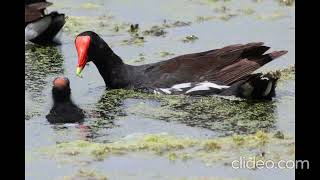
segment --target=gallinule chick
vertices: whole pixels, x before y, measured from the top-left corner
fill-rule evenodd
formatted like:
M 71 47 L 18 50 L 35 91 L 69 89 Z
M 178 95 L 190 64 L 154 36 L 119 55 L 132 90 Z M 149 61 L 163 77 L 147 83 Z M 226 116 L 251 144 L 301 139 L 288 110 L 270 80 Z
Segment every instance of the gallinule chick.
M 55 37 L 61 29 L 65 23 L 65 15 L 59 13 L 55 11 L 50 13 L 51 14 L 45 14 L 45 9 L 49 6 L 53 4 L 48 2 L 44 0 L 31 0 L 33 1 L 28 0 L 30 1 L 25 1 L 25 40 L 28 41 L 39 44 L 51 43 Z
M 46 117 L 49 122 L 52 123 L 71 123 L 82 122 L 85 116 L 83 110 L 82 110 L 74 104 L 71 100 L 71 94 L 70 83 L 68 79 L 64 77 L 58 77 L 54 79 L 53 83 L 52 94 L 53 102 L 53 106 L 49 113 Z
M 250 99 L 269 99 L 275 94 L 274 91 L 278 78 L 267 75 L 257 74 L 250 74 L 267 63 L 287 53 L 287 51 L 276 51 L 266 54 L 265 53 L 270 47 L 264 46 L 262 42 L 243 44 L 238 44 L 208 51 L 182 55 L 165 61 L 137 66 L 125 64 L 119 56 L 115 54 L 103 39 L 98 35 L 91 31 L 86 31 L 78 35 L 75 40 L 75 44 L 78 56 L 77 74 L 79 77 L 87 62 L 91 61 L 95 64 L 105 83 L 108 88 L 142 89 L 157 93 L 172 94 L 181 93 L 193 95 L 208 94 L 233 95 Z

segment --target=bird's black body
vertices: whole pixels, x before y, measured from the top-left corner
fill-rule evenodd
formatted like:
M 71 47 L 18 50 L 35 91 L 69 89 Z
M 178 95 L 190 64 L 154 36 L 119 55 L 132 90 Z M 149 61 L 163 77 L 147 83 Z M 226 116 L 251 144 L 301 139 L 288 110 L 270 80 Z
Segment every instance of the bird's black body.
M 99 37 L 96 33 L 88 31 L 80 34 L 77 36 L 90 36 L 91 40 L 88 52 L 88 61 L 92 61 L 96 66 L 104 80 L 107 87 L 112 88 L 142 89 L 169 88 L 177 84 L 192 82 L 218 82 L 219 85 L 230 86 L 230 88 L 218 93 L 222 95 L 233 95 L 248 98 L 261 98 L 260 89 L 266 90 L 265 83 L 272 82 L 270 92 L 274 92 L 277 78 L 264 78 L 259 74 L 253 75 L 251 73 L 274 59 L 287 53 L 287 51 L 275 51 L 268 54 L 263 54 L 270 48 L 260 43 L 251 43 L 243 45 L 240 44 L 228 46 L 220 49 L 216 49 L 203 52 L 183 55 L 167 60 L 156 63 L 137 66 L 125 64 L 120 57 L 115 54 L 103 39 Z M 242 91 L 244 83 L 248 83 L 255 88 L 250 95 L 243 95 Z M 271 93 L 264 96 L 270 98 Z M 253 94 L 258 93 L 257 96 Z
M 68 83 L 68 87 L 53 87 L 52 90 L 53 106 L 49 113 L 46 117 L 49 122 L 54 124 L 59 123 L 71 123 L 82 122 L 85 116 L 83 110 L 78 107 L 72 102 L 71 97 L 71 90 Z

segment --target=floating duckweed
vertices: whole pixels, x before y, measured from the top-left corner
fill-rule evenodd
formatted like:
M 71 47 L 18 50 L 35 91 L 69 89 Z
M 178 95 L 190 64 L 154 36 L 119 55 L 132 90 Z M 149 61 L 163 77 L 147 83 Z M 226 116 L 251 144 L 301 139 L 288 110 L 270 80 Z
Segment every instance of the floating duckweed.
M 199 97 L 192 97 L 184 95 L 159 95 L 131 90 L 119 89 L 107 90 L 100 100 L 96 105 L 95 111 L 107 120 L 111 120 L 116 116 L 122 116 L 132 114 L 154 119 L 176 121 L 191 126 L 202 127 L 222 133 L 222 135 L 245 134 L 250 134 L 262 130 L 267 132 L 275 128 L 276 119 L 275 112 L 276 101 L 250 101 L 232 97 L 211 96 Z M 158 103 L 153 106 L 151 106 L 145 103 L 135 103 L 135 105 L 127 107 L 125 111 L 120 107 L 125 99 L 138 99 L 138 101 L 149 100 L 157 101 Z M 279 73 L 288 74 L 279 78 L 281 80 L 290 76 L 295 71 L 289 70 L 279 70 Z
M 36 116 L 40 116 L 41 114 L 41 112 L 34 112 L 30 111 L 32 112 L 28 111 L 25 111 L 25 120 L 30 120 L 32 118 Z
M 266 15 L 261 15 L 257 16 L 258 19 L 267 20 L 277 20 L 288 17 L 289 16 L 283 13 L 285 12 L 279 11 L 275 11 L 270 14 Z
M 47 84 L 46 78 L 56 75 L 62 74 L 64 70 L 63 67 L 63 57 L 56 47 L 48 46 L 39 46 L 35 45 L 26 48 L 25 57 L 25 90 L 31 94 L 30 98 L 38 102 L 43 102 L 42 96 L 43 98 L 42 93 L 44 88 Z
M 216 151 L 217 150 L 221 149 L 221 146 L 219 145 L 218 144 L 215 140 L 208 140 L 204 142 L 204 149 L 208 152 Z
M 126 30 L 129 25 L 131 26 L 132 24 L 131 25 L 127 23 L 115 23 L 113 26 L 113 28 L 111 30 L 115 32 L 120 32 L 118 31 Z
M 274 135 L 273 137 L 281 139 L 284 139 L 284 135 L 281 131 L 277 131 Z
M 177 138 L 173 136 L 163 135 L 147 135 L 141 139 L 138 143 L 139 147 L 143 147 L 143 149 L 151 150 L 154 151 L 159 152 L 163 151 L 176 150 L 180 150 L 188 147 L 192 147 L 195 143 L 194 141 L 187 138 L 183 139 L 177 139 Z
M 178 27 L 187 26 L 191 25 L 191 22 L 186 22 L 180 21 L 168 22 L 167 20 L 163 20 L 165 21 L 160 25 L 156 25 L 151 27 L 151 28 L 144 31 L 143 30 L 143 35 L 148 36 L 155 36 L 159 37 L 160 36 L 164 37 L 167 33 L 167 31 L 165 31 L 165 28 L 171 28 Z
M 162 57 L 173 56 L 174 54 L 175 53 L 165 52 L 167 51 L 163 51 L 159 53 L 160 57 Z
M 143 35 L 160 36 L 165 36 L 166 32 L 167 33 L 164 29 L 163 27 L 157 26 L 152 26 L 151 29 L 147 30 L 146 29 L 143 33 Z
M 198 23 L 211 20 L 215 18 L 214 16 L 197 16 L 196 18 L 196 22 L 198 22 Z
M 92 154 L 95 158 L 100 160 L 103 159 L 104 156 L 109 152 L 110 152 L 109 148 L 107 147 L 103 147 L 95 149 L 91 152 Z
M 208 139 L 201 139 L 181 137 L 165 134 L 150 134 L 138 136 L 131 138 L 126 138 L 110 143 L 97 143 L 78 140 L 78 141 L 67 142 L 43 149 L 41 152 L 50 155 L 54 155 L 56 159 L 63 155 L 66 157 L 81 157 L 85 156 L 90 157 L 94 161 L 103 159 L 112 156 L 113 154 L 122 155 L 131 153 L 154 152 L 153 156 L 167 156 L 170 161 L 179 160 L 197 159 L 202 161 L 207 164 L 222 163 L 227 163 L 241 156 L 248 157 L 262 157 L 265 159 L 273 159 L 277 158 L 286 159 L 291 159 L 294 155 L 292 148 L 294 145 L 294 138 L 288 136 L 284 139 L 275 138 L 272 134 L 260 132 L 252 135 L 240 135 L 237 139 L 241 139 L 243 145 L 240 147 L 234 137 L 220 137 Z M 77 150 L 79 153 L 72 155 L 65 152 L 70 152 L 70 150 Z M 262 154 L 257 155 L 256 152 L 262 151 L 263 150 Z M 262 142 L 264 146 L 260 146 Z M 239 148 L 234 148 L 236 146 Z
M 279 72 L 280 72 L 280 76 L 281 76 L 280 80 L 294 80 L 295 78 L 295 65 L 292 65 L 287 68 L 280 70 L 276 71 Z
M 184 37 L 182 40 L 184 43 L 193 42 L 199 39 L 197 36 L 193 35 L 191 35 Z
M 86 9 L 96 9 L 100 7 L 101 6 L 93 3 L 83 3 L 83 5 L 82 3 L 80 7 Z
M 135 64 L 144 62 L 146 60 L 145 55 L 146 54 L 140 53 L 139 53 L 137 58 L 133 60 L 133 64 L 134 62 Z
M 293 64 L 286 68 L 278 70 L 271 70 L 265 73 L 266 74 L 270 75 L 275 78 L 279 79 L 279 81 L 294 80 L 295 78 L 295 64 Z
M 181 153 L 181 155 L 180 155 L 182 160 L 186 161 L 187 160 L 191 159 L 192 157 L 190 154 L 186 153 Z
M 214 3 L 219 1 L 221 0 L 208 0 L 209 2 L 213 2 Z
M 104 175 L 103 175 L 100 173 L 99 173 L 92 169 L 93 170 L 87 169 L 79 169 L 77 173 L 74 175 L 70 176 L 66 176 L 61 179 L 63 180 L 67 180 L 82 179 L 86 179 L 103 180 L 107 180 L 108 178 Z
M 244 9 L 240 9 L 240 13 L 241 12 L 246 15 L 251 15 L 255 13 L 255 10 L 251 8 L 246 8 Z
M 230 178 L 214 177 L 191 177 L 193 178 L 187 177 L 181 177 L 183 178 L 178 178 L 175 180 L 244 180 L 240 178 Z
M 288 6 L 290 6 L 294 5 L 295 1 L 296 0 L 277 0 L 280 4 Z
M 231 10 L 225 6 L 220 6 L 222 7 L 216 8 L 213 10 L 217 13 L 225 13 Z
M 145 41 L 144 37 L 139 35 L 138 33 L 134 33 L 132 34 L 130 39 L 127 39 L 122 41 L 122 45 L 134 45 L 132 44 L 139 45 L 143 45 L 143 44 Z
M 243 145 L 245 141 L 244 137 L 239 135 L 233 135 L 232 137 L 235 144 L 239 146 Z
M 227 21 L 236 16 L 238 15 L 236 14 L 227 14 L 223 15 L 218 17 L 218 18 L 224 21 Z
M 265 145 L 268 141 L 268 135 L 265 133 L 261 131 L 257 131 L 259 132 L 256 132 L 255 137 L 257 140 L 258 144 Z
M 170 22 L 166 20 L 165 19 L 162 25 L 163 28 L 172 28 L 177 27 L 190 26 L 191 24 L 191 22 L 187 22 L 179 21 Z
M 101 16 L 89 16 L 91 17 L 83 16 L 68 16 L 66 19 L 66 23 L 63 28 L 67 31 L 73 34 L 74 35 L 76 35 L 81 32 L 89 30 L 98 32 L 105 29 L 105 28 L 111 24 L 111 22 L 110 22 L 113 17 L 114 16 L 107 15 L 103 15 Z
M 129 29 L 128 32 L 131 33 L 137 33 L 139 30 L 139 24 L 131 24 Z
M 169 160 L 174 161 L 177 159 L 177 154 L 173 152 L 170 152 L 168 155 Z

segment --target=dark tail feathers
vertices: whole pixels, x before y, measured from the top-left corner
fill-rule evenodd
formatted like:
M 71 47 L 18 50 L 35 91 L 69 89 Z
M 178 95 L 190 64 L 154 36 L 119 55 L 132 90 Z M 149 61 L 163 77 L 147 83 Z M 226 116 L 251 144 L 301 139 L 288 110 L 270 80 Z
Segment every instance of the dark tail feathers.
M 287 53 L 288 51 L 283 50 L 281 51 L 275 51 L 268 54 L 266 55 L 268 55 L 273 59 L 275 59 Z
M 286 50 L 282 51 L 274 51 L 270 53 L 262 55 L 262 56 L 258 57 L 254 57 L 250 60 L 252 60 L 256 62 L 261 66 L 263 66 L 263 65 L 268 63 L 277 58 L 287 53 L 289 51 L 285 51 Z

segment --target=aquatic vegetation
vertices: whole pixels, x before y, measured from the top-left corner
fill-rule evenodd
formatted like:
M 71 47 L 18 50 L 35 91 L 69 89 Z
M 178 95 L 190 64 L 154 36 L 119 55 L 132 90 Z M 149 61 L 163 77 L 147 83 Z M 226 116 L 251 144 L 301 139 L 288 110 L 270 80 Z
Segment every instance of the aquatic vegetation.
M 271 74 L 271 75 L 276 77 L 280 79 L 279 80 L 280 82 L 288 80 L 294 80 L 295 78 L 295 64 L 293 64 L 286 68 L 278 70 L 270 70 L 264 73 L 268 73 Z
M 128 32 L 131 33 L 137 33 L 139 30 L 139 24 L 131 24 L 129 29 Z
M 243 145 L 245 142 L 245 140 L 243 136 L 238 135 L 234 134 L 232 137 L 234 143 L 239 146 Z
M 220 19 L 224 21 L 227 21 L 231 19 L 232 18 L 237 16 L 237 14 L 233 14 L 229 13 L 231 14 L 225 14 L 217 17 Z
M 113 26 L 112 31 L 117 32 L 123 31 L 127 29 L 127 27 L 131 24 L 127 23 L 115 23 Z
M 96 9 L 100 7 L 100 5 L 88 2 L 86 3 L 84 3 L 80 5 L 81 8 L 86 9 Z
M 25 52 L 25 91 L 29 91 L 31 100 L 35 100 L 36 101 L 41 102 L 42 92 L 44 88 L 47 84 L 46 78 L 55 75 L 62 74 L 64 70 L 63 67 L 63 58 L 61 54 L 57 48 L 49 46 L 41 46 L 33 45 L 35 46 L 28 47 Z
M 216 3 L 217 2 L 227 2 L 232 0 L 207 0 L 210 2 Z
M 215 7 L 214 11 L 216 15 L 216 18 L 221 19 L 219 20 L 227 21 L 234 17 L 238 16 L 239 14 L 235 12 L 232 12 L 234 11 L 224 5 L 221 6 L 216 8 Z
M 281 131 L 277 131 L 274 135 L 273 137 L 281 139 L 284 139 L 284 135 Z
M 174 53 L 166 52 L 167 51 L 163 51 L 159 53 L 160 57 L 166 57 L 176 55 Z
M 31 112 L 25 111 L 25 120 L 29 120 L 34 117 L 36 116 L 40 116 L 41 114 L 41 112 Z
M 254 133 L 260 130 L 269 131 L 274 129 L 276 120 L 275 111 L 276 102 L 272 101 L 249 101 L 233 97 L 210 96 L 200 97 L 193 97 L 182 95 L 173 95 L 169 96 L 163 95 L 158 95 L 131 90 L 119 89 L 107 90 L 97 105 L 97 109 L 99 109 L 99 113 L 104 114 L 104 116 L 112 117 L 110 120 L 117 116 L 132 115 L 136 115 L 156 119 L 168 121 L 176 121 L 191 126 L 201 127 L 217 131 L 225 135 L 230 135 L 235 133 L 242 134 L 247 134 Z M 125 109 L 120 108 L 124 99 L 139 99 L 139 103 L 137 103 L 133 106 L 130 106 Z M 290 67 L 287 69 L 279 70 L 278 73 L 287 75 L 280 77 L 280 81 L 294 73 L 293 69 Z M 158 102 L 158 105 L 151 106 L 143 102 L 144 98 L 146 100 L 154 100 Z
M 260 131 L 258 131 L 257 133 L 256 131 L 256 136 L 255 137 L 259 143 L 259 144 L 264 145 L 268 142 L 269 138 L 264 132 Z
M 191 24 L 191 22 L 177 21 L 173 21 L 173 22 L 168 20 L 164 20 L 162 24 L 162 27 L 165 28 L 172 28 L 177 27 L 190 26 Z
M 216 151 L 222 148 L 221 147 L 215 140 L 208 140 L 204 142 L 204 146 L 203 147 L 205 151 L 209 152 Z
M 143 35 L 148 36 L 155 36 L 159 37 L 160 36 L 164 37 L 166 33 L 168 32 L 164 30 L 167 28 L 171 28 L 187 26 L 191 25 L 191 22 L 175 21 L 172 22 L 165 19 L 161 25 L 155 25 L 151 27 L 151 28 L 144 31 L 143 30 Z
M 156 26 L 152 26 L 151 29 L 143 31 L 143 35 L 160 36 L 165 36 L 166 32 L 167 33 L 164 29 L 163 27 Z
M 240 12 L 245 15 L 251 15 L 255 13 L 255 10 L 251 8 L 245 8 L 243 9 L 239 9 Z
M 130 39 L 126 39 L 122 41 L 122 45 L 132 45 L 134 44 L 139 45 L 143 45 L 144 41 L 145 43 L 145 38 L 139 34 L 139 30 L 140 30 L 139 24 L 130 24 L 128 31 L 129 35 L 130 35 Z
M 138 33 L 132 33 L 130 37 L 130 39 L 126 39 L 122 41 L 122 45 L 131 45 L 135 44 L 136 45 L 143 45 L 145 41 L 145 39 L 142 35 L 141 37 Z
M 128 31 L 130 35 L 130 39 L 126 39 L 122 41 L 122 45 L 134 45 L 132 44 L 139 45 L 143 45 L 144 41 L 145 43 L 145 37 L 143 36 L 149 36 L 164 37 L 167 33 L 167 31 L 165 31 L 165 28 L 168 28 L 177 27 L 190 25 L 191 24 L 187 22 L 177 21 L 170 23 L 165 20 L 162 25 L 155 25 L 148 29 L 142 31 L 138 24 L 131 24 L 129 29 Z M 119 26 L 115 26 L 114 29 L 115 33 L 119 31 Z
M 143 45 L 144 41 L 145 43 L 145 37 L 143 36 L 164 36 L 167 32 L 163 30 L 165 29 L 159 26 L 152 26 L 151 29 L 143 31 L 142 30 L 142 35 L 140 35 L 140 31 L 139 24 L 131 24 L 129 29 L 128 31 L 130 35 L 130 39 L 123 40 L 122 43 L 124 45 L 130 45 L 134 44 L 139 45 Z
M 212 177 L 196 177 L 192 178 L 186 177 L 181 177 L 183 178 L 178 178 L 175 180 L 243 180 L 240 178 L 228 178 Z
M 295 79 L 295 64 L 291 66 L 290 66 L 287 68 L 275 71 L 281 74 L 281 76 L 280 80 L 291 80 Z
M 149 134 L 137 136 L 126 137 L 117 141 L 108 143 L 97 143 L 80 140 L 60 143 L 56 145 L 41 149 L 40 152 L 55 158 L 64 157 L 64 158 L 87 157 L 91 157 L 92 161 L 101 160 L 113 155 L 125 155 L 131 153 L 136 153 L 148 152 L 152 153 L 151 156 L 167 156 L 169 161 L 196 159 L 208 164 L 227 163 L 240 157 L 256 157 L 258 152 L 262 152 L 264 159 L 271 159 L 275 160 L 280 157 L 282 159 L 293 159 L 292 146 L 294 146 L 294 138 L 286 134 L 283 139 L 275 138 L 272 133 L 265 133 L 260 131 L 251 135 L 238 135 L 237 139 L 241 139 L 241 146 L 239 146 L 239 140 L 235 141 L 234 137 L 221 137 L 206 139 L 199 139 L 187 137 L 182 137 L 171 135 L 165 133 L 159 134 Z
M 266 14 L 258 15 L 257 18 L 263 20 L 277 20 L 282 19 L 287 17 L 289 16 L 284 13 L 285 12 L 279 11 L 278 10 L 273 12 L 270 14 Z
M 182 40 L 182 42 L 186 43 L 193 42 L 199 39 L 197 36 L 193 35 L 191 35 L 184 37 Z
M 221 6 L 221 7 L 216 8 L 213 10 L 217 13 L 226 13 L 230 11 L 230 9 L 225 6 Z
M 63 180 L 70 180 L 81 179 L 86 180 L 84 179 L 101 180 L 106 180 L 108 179 L 107 176 L 104 175 L 98 172 L 95 171 L 97 170 L 89 169 L 79 169 L 75 175 L 68 176 L 64 176 L 64 177 L 60 179 Z
M 134 60 L 134 63 L 140 63 L 145 61 L 145 59 L 146 59 L 144 54 L 143 53 L 139 53 L 138 58 Z
M 294 5 L 295 1 L 296 0 L 276 0 L 282 5 L 290 6 Z
M 64 27 L 63 27 L 65 31 L 72 33 L 74 35 L 76 35 L 81 32 L 90 30 L 93 31 L 99 32 L 103 30 L 111 25 L 112 25 L 111 21 L 113 18 L 113 16 L 109 15 L 103 15 L 101 16 L 68 16 L 66 19 L 66 23 Z
M 196 22 L 198 22 L 198 23 L 211 20 L 215 18 L 214 16 L 197 16 L 196 18 Z

